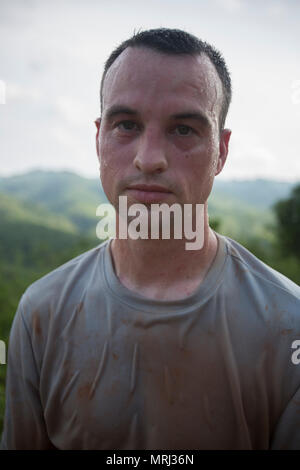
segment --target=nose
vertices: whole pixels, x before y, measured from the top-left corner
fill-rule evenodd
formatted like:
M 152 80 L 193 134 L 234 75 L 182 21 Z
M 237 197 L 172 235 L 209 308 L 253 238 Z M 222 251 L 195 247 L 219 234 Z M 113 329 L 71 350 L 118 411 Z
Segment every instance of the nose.
M 165 171 L 168 166 L 163 139 L 163 136 L 159 135 L 160 132 L 149 129 L 145 129 L 143 133 L 139 139 L 137 151 L 134 161 L 134 165 L 143 173 L 160 173 Z

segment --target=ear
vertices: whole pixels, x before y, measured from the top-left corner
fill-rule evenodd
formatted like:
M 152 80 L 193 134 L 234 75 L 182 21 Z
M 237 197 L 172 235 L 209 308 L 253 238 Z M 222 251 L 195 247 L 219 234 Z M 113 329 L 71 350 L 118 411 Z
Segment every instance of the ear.
M 223 129 L 221 132 L 219 147 L 219 156 L 215 172 L 215 176 L 219 174 L 222 170 L 225 164 L 227 158 L 229 147 L 229 142 L 231 134 L 231 130 L 229 129 Z
M 101 121 L 101 117 L 97 118 L 94 122 L 96 126 L 97 130 L 96 135 L 96 148 L 98 159 L 100 159 L 99 144 L 99 133 Z

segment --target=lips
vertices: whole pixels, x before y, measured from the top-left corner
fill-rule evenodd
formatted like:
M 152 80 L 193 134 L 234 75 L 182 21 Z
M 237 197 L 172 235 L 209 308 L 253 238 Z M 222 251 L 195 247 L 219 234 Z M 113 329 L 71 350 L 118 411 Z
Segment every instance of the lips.
M 161 192 L 170 193 L 171 191 L 164 187 L 159 185 L 152 185 L 139 184 L 130 186 L 129 187 L 128 189 L 134 189 L 143 191 L 156 192 Z
M 166 199 L 171 193 L 168 189 L 162 186 L 158 185 L 153 185 L 137 184 L 128 187 L 127 189 L 132 197 L 140 202 L 145 203 L 157 203 L 161 201 Z

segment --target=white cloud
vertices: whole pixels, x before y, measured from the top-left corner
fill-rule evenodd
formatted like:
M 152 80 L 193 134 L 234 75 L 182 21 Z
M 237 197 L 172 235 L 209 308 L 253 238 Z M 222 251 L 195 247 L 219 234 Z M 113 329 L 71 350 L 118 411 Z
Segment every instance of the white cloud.
M 239 10 L 241 9 L 243 5 L 241 0 L 217 0 L 217 4 L 218 4 L 226 10 L 230 12 L 234 12 Z
M 86 125 L 90 118 L 90 111 L 87 106 L 85 106 L 83 101 L 77 100 L 69 96 L 59 96 L 56 101 L 56 109 L 67 122 L 76 126 Z
M 282 18 L 282 15 L 286 14 L 287 10 L 287 2 L 277 1 L 275 1 L 267 5 L 266 10 L 268 15 L 272 18 L 278 19 Z
M 246 132 L 237 132 L 232 133 L 232 139 L 226 163 L 220 176 L 222 179 L 237 178 L 266 178 L 284 180 L 299 179 L 300 171 L 300 165 L 298 160 L 289 160 L 281 157 L 283 156 L 275 153 L 263 143 L 254 135 Z
M 15 83 L 8 82 L 6 88 L 6 97 L 7 103 L 11 102 L 12 101 L 37 101 L 41 99 L 41 93 L 38 89 L 34 88 L 26 87 L 26 86 Z

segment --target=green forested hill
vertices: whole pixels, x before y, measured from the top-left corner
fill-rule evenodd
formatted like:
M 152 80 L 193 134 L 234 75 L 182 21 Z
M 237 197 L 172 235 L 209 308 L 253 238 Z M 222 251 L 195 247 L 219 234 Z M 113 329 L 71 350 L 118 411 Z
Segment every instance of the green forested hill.
M 269 239 L 272 235 L 272 227 L 275 222 L 274 215 L 270 209 L 266 208 L 257 208 L 254 206 L 241 201 L 225 194 L 223 195 L 216 193 L 208 200 L 208 209 L 210 217 L 220 220 L 219 232 L 230 237 L 239 239 L 251 236 L 260 236 Z
M 277 200 L 286 198 L 290 192 L 294 184 L 290 182 L 283 182 L 263 179 L 247 180 L 235 180 L 227 181 L 221 180 L 216 176 L 212 193 L 212 197 L 216 196 L 221 198 L 228 197 L 231 199 L 237 200 L 245 204 L 262 210 L 270 208 Z
M 24 222 L 38 226 L 42 226 L 71 233 L 77 233 L 79 228 L 69 219 L 65 216 L 59 213 L 53 213 L 45 207 L 37 203 L 27 201 L 18 199 L 10 194 L 2 193 L 0 191 L 0 222 L 3 227 L 6 222 Z
M 28 173 L 0 179 L 0 192 L 26 203 L 35 205 L 34 214 L 38 206 L 47 210 L 49 220 L 60 217 L 60 224 L 65 223 L 65 229 L 77 231 L 86 235 L 94 236 L 96 224 L 98 220 L 95 214 L 97 206 L 102 202 L 107 202 L 99 178 L 88 179 L 67 171 L 62 172 L 46 171 L 33 171 Z M 216 178 L 213 190 L 209 200 L 209 212 L 211 217 L 221 219 L 220 232 L 233 237 L 244 237 L 249 232 L 259 235 L 266 234 L 263 226 L 267 223 L 273 223 L 273 217 L 270 206 L 279 199 L 285 197 L 291 189 L 292 184 L 265 180 L 243 181 L 224 181 Z
M 82 205 L 99 204 L 105 197 L 99 178 L 89 179 L 68 171 L 48 171 L 37 170 L 26 173 L 8 177 L 0 177 L 0 191 L 11 194 L 20 199 L 37 203 L 47 207 L 51 210 L 62 210 L 65 212 L 72 206 Z
M 16 197 L 23 200 L 40 204 L 47 207 L 52 211 L 61 211 L 66 212 L 71 211 L 75 208 L 83 209 L 91 205 L 96 205 L 106 199 L 99 178 L 85 178 L 69 171 L 64 171 L 60 172 L 36 170 L 23 174 L 7 177 L 0 177 L 0 192 L 11 194 Z M 221 180 L 216 176 L 211 196 L 212 201 L 215 196 L 219 198 L 224 197 L 260 209 L 270 208 L 271 205 L 278 200 L 286 197 L 291 190 L 293 183 L 287 182 L 281 182 L 263 179 L 249 180 Z
M 95 212 L 98 205 L 102 202 L 107 201 L 99 179 L 90 179 L 68 172 L 33 171 L 28 173 L 10 177 L 0 178 L 0 193 L 4 193 L 29 204 L 39 205 L 40 209 L 46 209 L 48 214 L 59 216 L 69 221 L 72 227 L 79 232 L 92 235 L 95 233 L 95 228 L 97 220 Z

